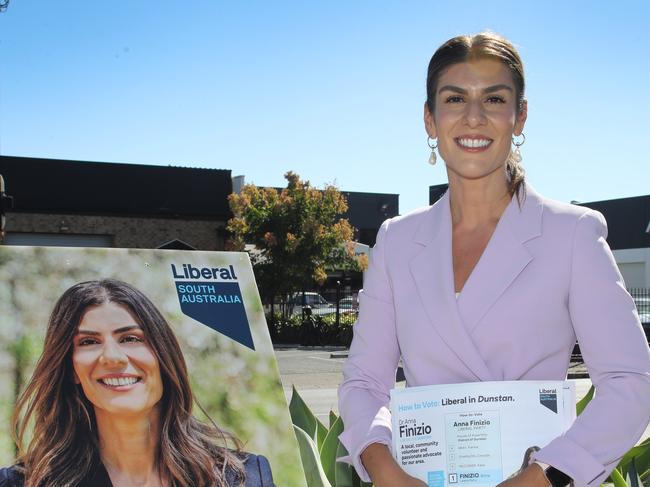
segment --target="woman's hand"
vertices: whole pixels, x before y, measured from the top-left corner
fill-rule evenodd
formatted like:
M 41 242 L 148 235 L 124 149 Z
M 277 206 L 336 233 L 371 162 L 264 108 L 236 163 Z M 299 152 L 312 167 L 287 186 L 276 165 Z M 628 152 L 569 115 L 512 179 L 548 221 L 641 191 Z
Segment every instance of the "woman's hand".
M 538 464 L 534 463 L 522 470 L 515 476 L 497 485 L 497 487 L 550 487 L 550 484 L 541 467 Z
M 409 475 L 400 467 L 392 456 L 387 446 L 383 444 L 373 443 L 364 450 L 361 455 L 361 460 L 375 487 L 426 487 L 426 483 Z

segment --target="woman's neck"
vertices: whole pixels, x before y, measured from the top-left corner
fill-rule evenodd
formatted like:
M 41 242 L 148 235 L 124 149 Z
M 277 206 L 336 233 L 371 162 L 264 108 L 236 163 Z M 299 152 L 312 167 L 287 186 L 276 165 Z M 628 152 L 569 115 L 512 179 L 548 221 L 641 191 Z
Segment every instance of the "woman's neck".
M 135 486 L 162 486 L 158 464 L 158 459 L 160 436 L 160 420 L 158 408 L 155 408 L 146 415 L 114 415 L 96 409 L 96 415 L 100 444 L 100 457 L 114 485 Z
M 482 179 L 472 180 L 454 177 L 451 173 L 449 179 L 450 205 L 453 228 L 473 229 L 488 224 L 496 224 L 511 200 L 511 195 L 508 189 L 507 180 L 501 179 L 486 181 Z

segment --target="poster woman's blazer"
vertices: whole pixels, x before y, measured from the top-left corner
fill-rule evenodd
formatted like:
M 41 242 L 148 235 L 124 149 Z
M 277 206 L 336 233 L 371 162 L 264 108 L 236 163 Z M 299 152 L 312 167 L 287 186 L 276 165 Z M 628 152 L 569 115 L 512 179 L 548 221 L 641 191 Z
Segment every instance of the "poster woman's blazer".
M 452 230 L 448 192 L 433 206 L 385 221 L 378 234 L 360 298 L 360 313 L 339 393 L 339 407 L 346 429 L 340 437 L 361 477 L 369 480 L 358 456 L 372 442 L 391 444 L 389 390 L 393 387 L 397 363 L 401 357 L 408 386 L 483 381 L 518 380 L 564 380 L 577 337 L 597 395 L 565 435 L 558 437 L 536 454 L 536 458 L 569 474 L 578 486 L 597 486 L 603 481 L 620 458 L 640 437 L 650 419 L 650 354 L 637 314 L 606 241 L 607 226 L 601 214 L 590 209 L 544 199 L 529 186 L 520 207 L 515 196 L 504 212 L 488 244 L 457 299 L 454 292 L 451 238 Z

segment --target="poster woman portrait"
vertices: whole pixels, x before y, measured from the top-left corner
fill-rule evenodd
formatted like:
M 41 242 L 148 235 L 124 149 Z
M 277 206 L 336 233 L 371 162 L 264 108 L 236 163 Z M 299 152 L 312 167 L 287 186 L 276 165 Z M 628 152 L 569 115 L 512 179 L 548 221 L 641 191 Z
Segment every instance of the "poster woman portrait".
M 144 294 L 130 285 L 116 280 L 106 279 L 79 283 L 66 290 L 56 304 L 49 320 L 43 351 L 30 381 L 17 403 L 13 419 L 13 432 L 20 453 L 14 466 L 0 470 L 0 486 L 51 487 L 105 487 L 110 486 L 195 487 L 274 486 L 270 466 L 264 457 L 242 452 L 239 440 L 214 424 L 200 421 L 192 415 L 194 402 L 184 358 L 176 338 L 164 317 Z
M 391 415 L 388 408 L 390 388 L 394 387 L 396 366 L 401 358 L 408 386 L 513 380 L 565 380 L 572 350 L 577 340 L 597 394 L 567 432 L 531 455 L 534 462 L 500 485 L 510 487 L 599 486 L 643 432 L 650 418 L 650 354 L 637 314 L 606 241 L 607 230 L 603 215 L 591 209 L 543 198 L 525 181 L 520 152 L 528 109 L 524 93 L 524 65 L 512 43 L 490 32 L 452 38 L 439 47 L 429 62 L 424 119 L 433 164 L 438 153 L 444 162 L 449 182 L 449 191 L 430 207 L 385 221 L 380 229 L 360 298 L 360 311 L 338 398 L 345 429 L 341 438 L 356 469 L 364 480 L 372 479 L 376 487 L 426 485 L 403 472 L 391 455 Z

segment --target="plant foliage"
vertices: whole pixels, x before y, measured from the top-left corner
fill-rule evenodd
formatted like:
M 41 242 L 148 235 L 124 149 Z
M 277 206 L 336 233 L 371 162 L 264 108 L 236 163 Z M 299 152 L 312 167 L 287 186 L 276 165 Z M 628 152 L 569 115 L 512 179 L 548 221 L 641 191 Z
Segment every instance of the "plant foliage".
M 275 296 L 285 297 L 293 293 L 325 282 L 328 269 L 364 270 L 367 265 L 365 256 L 355 257 L 353 245 L 353 227 L 341 216 L 347 209 L 347 202 L 336 186 L 328 185 L 322 190 L 313 188 L 308 181 L 302 181 L 298 175 L 292 172 L 286 172 L 287 187 L 279 191 L 273 188 L 260 188 L 251 184 L 245 185 L 240 193 L 229 195 L 230 206 L 234 216 L 228 223 L 227 229 L 231 234 L 229 249 L 243 251 L 247 244 L 253 244 L 255 248 L 250 254 L 263 302 L 270 303 Z

